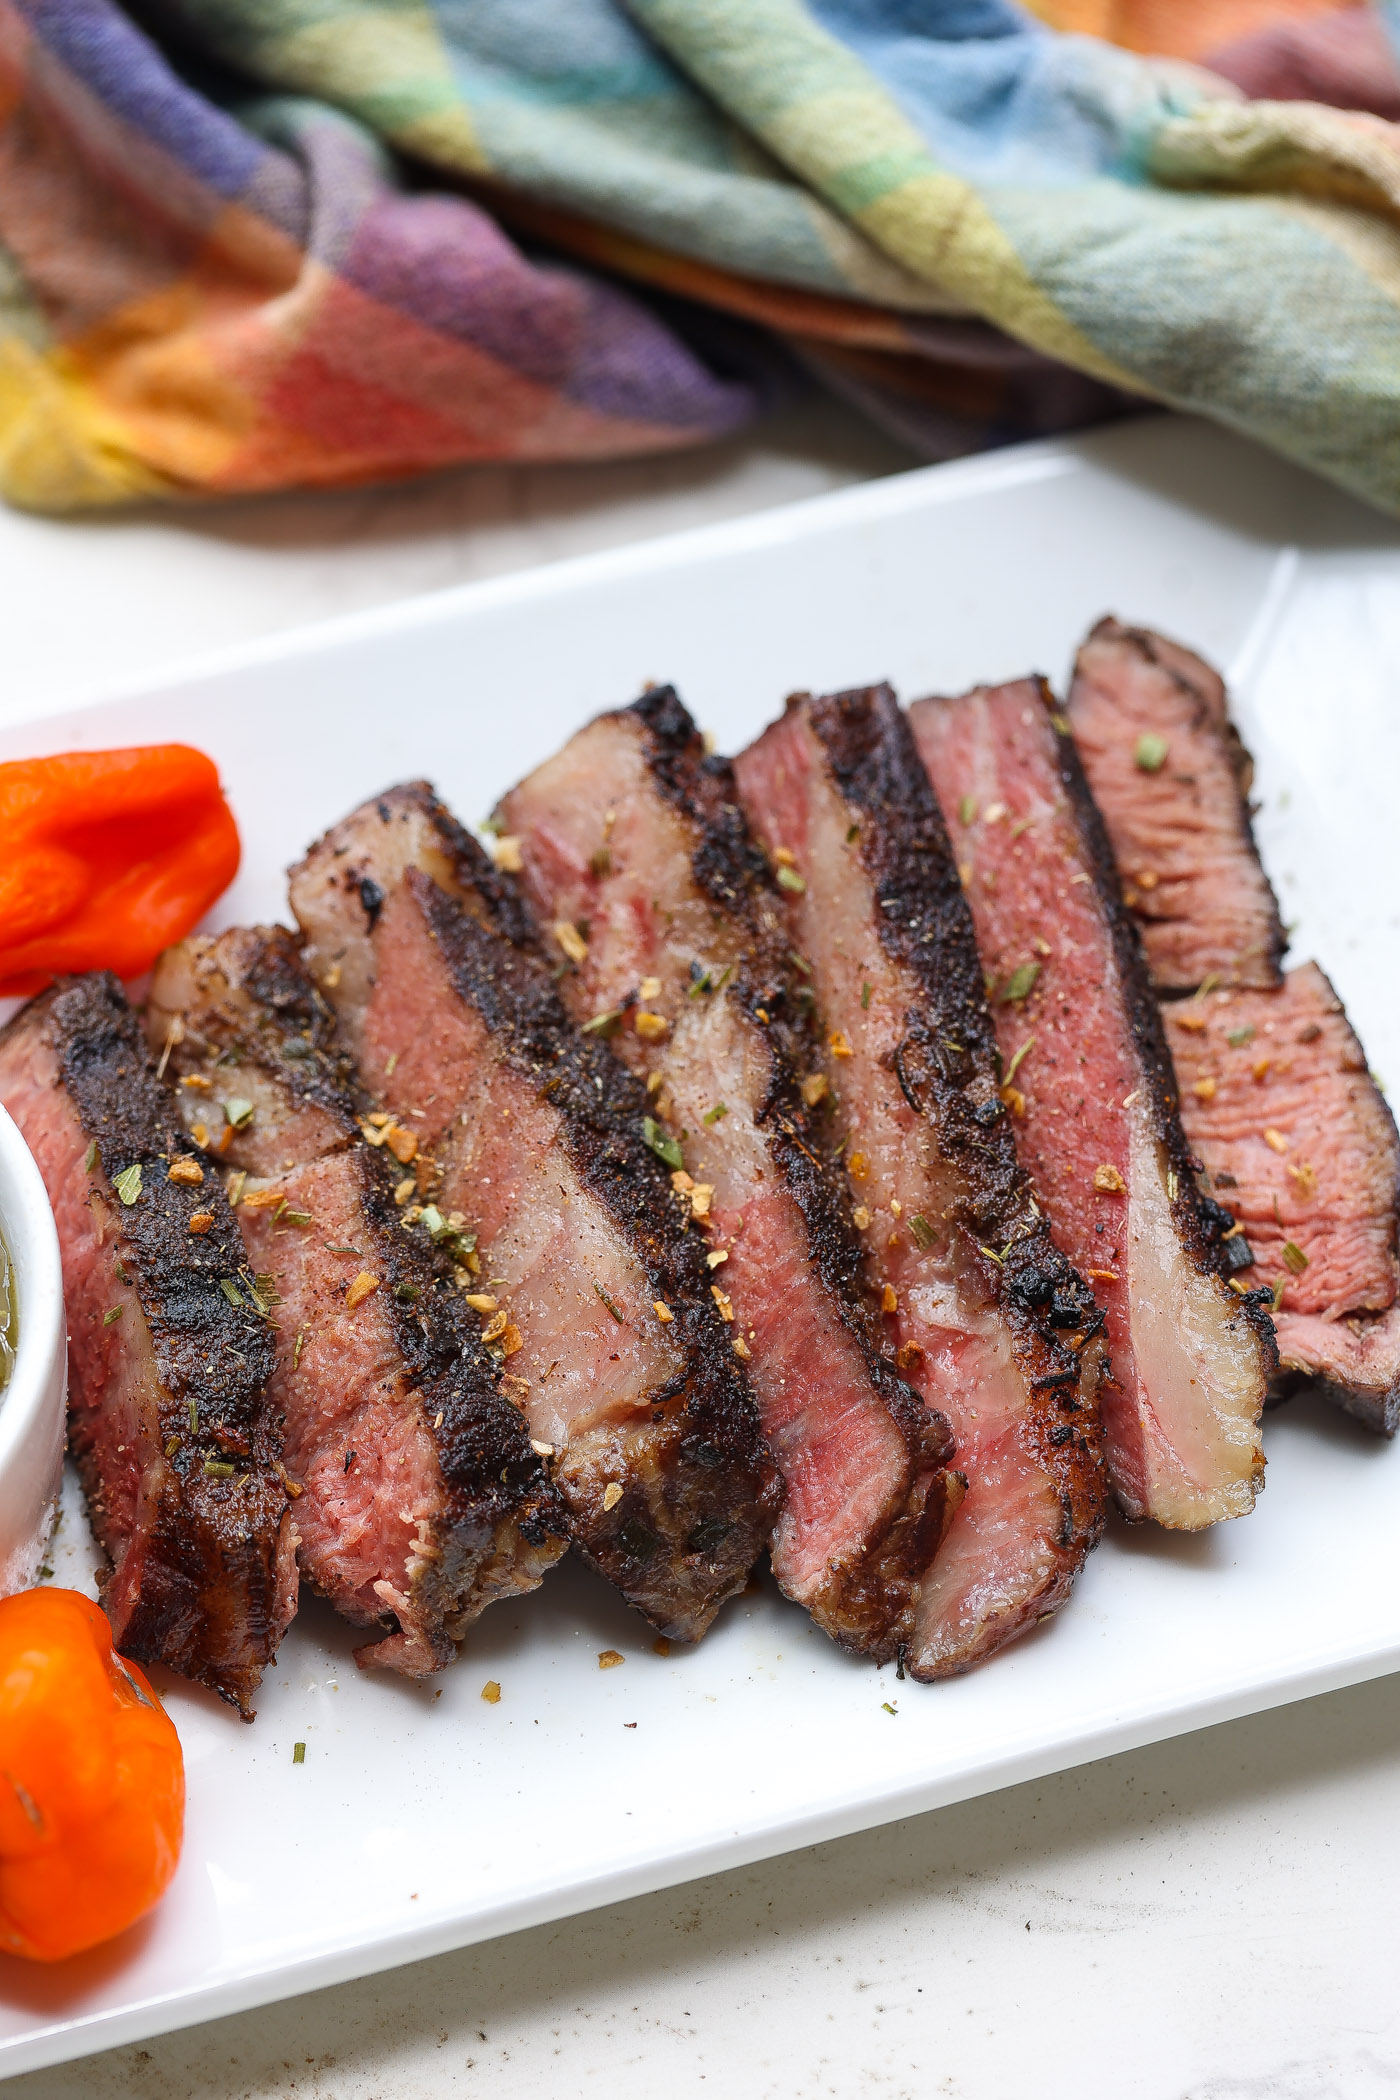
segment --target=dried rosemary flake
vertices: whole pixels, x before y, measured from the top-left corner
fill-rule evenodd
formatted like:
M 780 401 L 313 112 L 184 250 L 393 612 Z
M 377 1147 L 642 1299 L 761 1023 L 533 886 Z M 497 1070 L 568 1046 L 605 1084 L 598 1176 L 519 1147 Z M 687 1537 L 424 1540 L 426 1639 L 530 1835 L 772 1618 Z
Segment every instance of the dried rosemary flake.
M 642 1135 L 644 1143 L 669 1167 L 678 1170 L 683 1168 L 684 1160 L 680 1145 L 662 1129 L 652 1117 L 643 1117 L 642 1122 Z
M 1309 1265 L 1309 1259 L 1300 1247 L 1290 1239 L 1283 1243 L 1282 1257 L 1289 1270 L 1296 1275 L 1301 1275 Z
M 1271 1309 L 1275 1315 L 1279 1312 L 1286 1287 L 1286 1279 L 1281 1277 L 1276 1282 L 1273 1288 L 1272 1304 Z
M 991 1247 L 979 1243 L 979 1251 L 985 1256 L 999 1266 L 1004 1266 L 1005 1258 L 1005 1253 L 999 1253 Z
M 1096 1167 L 1093 1177 L 1093 1187 L 1100 1192 L 1120 1194 L 1125 1192 L 1126 1184 L 1122 1175 L 1116 1166 L 1104 1162 Z
M 1071 726 L 1069 720 L 1061 711 L 1051 710 L 1049 718 L 1058 735 L 1069 736 L 1071 732 Z
M 1228 1044 L 1232 1047 L 1241 1047 L 1253 1040 L 1256 1030 L 1252 1024 L 1246 1024 L 1228 1031 L 1226 1039 Z
M 293 1744 L 293 1765 L 303 1765 L 305 1761 L 306 1746 L 305 1742 L 299 1741 Z
M 142 1166 L 136 1162 L 114 1177 L 113 1188 L 123 1206 L 132 1208 L 139 1199 L 142 1187 Z
M 805 879 L 795 868 L 785 865 L 780 865 L 777 870 L 777 883 L 783 890 L 796 895 L 805 893 L 807 886 Z
M 610 1482 L 605 1488 L 603 1496 L 603 1507 L 605 1511 L 610 1511 L 622 1500 L 623 1492 L 621 1485 L 616 1482 Z
M 238 1309 L 246 1309 L 244 1300 L 234 1279 L 229 1277 L 220 1277 L 219 1282 L 219 1287 L 230 1305 Z
M 960 821 L 965 827 L 973 825 L 977 815 L 977 804 L 974 797 L 967 793 L 960 798 L 958 812 Z
M 712 1126 L 720 1121 L 728 1112 L 727 1104 L 721 1099 L 711 1108 L 704 1113 L 702 1119 L 706 1125 Z
M 1005 1005 L 1019 1003 L 1027 997 L 1033 988 L 1041 972 L 1041 964 L 1037 962 L 1026 962 L 1017 967 L 998 995 L 998 1004 Z
M 606 845 L 595 850 L 591 856 L 589 864 L 591 872 L 595 878 L 601 879 L 611 873 L 612 863 L 610 850 Z
M 863 1010 L 868 1010 L 870 1005 L 873 986 L 868 982 L 862 982 L 860 1003 Z
M 206 1476 L 221 1478 L 228 1478 L 233 1476 L 236 1470 L 234 1464 L 210 1458 L 206 1458 L 203 1463 L 203 1471 Z
M 240 1170 L 230 1174 L 226 1186 L 229 1203 L 231 1208 L 237 1207 L 242 1197 L 248 1176 L 246 1171 Z
M 1036 1044 L 1037 1038 L 1033 1034 L 1015 1053 L 1006 1071 L 1003 1084 L 1011 1087 L 1021 1064 Z
M 250 1125 L 254 1119 L 255 1103 L 243 1097 L 231 1097 L 224 1104 L 224 1112 L 227 1124 L 234 1129 L 242 1129 Z
M 935 1230 L 922 1214 L 916 1213 L 911 1215 L 908 1228 L 913 1239 L 921 1251 L 927 1251 L 934 1243 L 936 1236 Z
M 600 1284 L 595 1281 L 593 1285 L 596 1294 L 614 1320 L 619 1324 L 625 1324 L 625 1318 L 624 1314 Z
M 121 1303 L 108 1309 L 104 1314 L 102 1324 L 104 1328 L 111 1326 L 122 1317 L 124 1307 Z
M 1159 735 L 1148 732 L 1139 737 L 1134 748 L 1134 763 L 1139 770 L 1151 774 L 1161 770 L 1169 754 L 1169 746 L 1166 740 Z
M 1176 1202 L 1179 1186 L 1178 1176 L 1174 1170 L 1169 1170 L 1166 1179 L 1169 1202 Z
M 198 1434 L 199 1424 L 198 1406 L 196 1400 L 192 1399 L 188 1403 L 189 1428 L 192 1435 Z
M 94 1139 L 87 1149 L 84 1160 L 84 1171 L 91 1173 L 97 1161 L 98 1155 L 98 1146 Z
M 848 846 L 858 838 L 860 830 L 859 822 L 852 822 L 848 827 L 845 837 L 845 842 Z

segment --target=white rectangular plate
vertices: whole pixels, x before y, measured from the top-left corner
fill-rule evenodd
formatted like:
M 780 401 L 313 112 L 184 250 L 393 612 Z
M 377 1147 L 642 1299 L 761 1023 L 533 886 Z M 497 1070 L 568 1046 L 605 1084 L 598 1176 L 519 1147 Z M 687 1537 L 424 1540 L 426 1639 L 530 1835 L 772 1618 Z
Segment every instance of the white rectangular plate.
M 1194 1539 L 1115 1527 L 1058 1620 L 965 1680 L 924 1689 L 841 1656 L 767 1586 L 731 1606 L 698 1651 L 656 1657 L 646 1628 L 585 1571 L 561 1570 L 531 1599 L 487 1613 L 438 1691 L 356 1673 L 349 1630 L 311 1604 L 286 1640 L 251 1729 L 191 1688 L 163 1679 L 189 1761 L 189 1830 L 177 1883 L 156 1915 L 116 1946 L 56 1970 L 0 1965 L 0 2074 L 59 2060 L 586 1908 L 1400 1667 L 1400 1456 L 1307 1399 L 1268 1420 L 1268 1487 L 1256 1515 Z M 889 676 L 906 697 L 1041 668 L 1059 679 L 1086 625 L 1107 609 L 1189 640 L 1235 676 L 1242 727 L 1258 758 L 1264 851 L 1296 928 L 1294 955 L 1316 955 L 1334 976 L 1379 1070 L 1400 1079 L 1400 1010 L 1394 965 L 1400 847 L 1392 785 L 1400 776 L 1400 532 L 1321 485 L 1219 432 L 1181 421 L 1154 420 L 886 480 L 794 508 L 396 607 L 274 642 L 145 690 L 0 734 L 0 757 L 176 737 L 217 757 L 244 831 L 245 869 L 218 913 L 220 924 L 283 911 L 282 869 L 323 825 L 384 783 L 426 773 L 468 820 L 597 710 L 628 702 L 646 679 L 672 679 L 723 749 L 742 746 L 794 688 L 829 689 Z M 597 1653 L 611 1645 L 626 1664 L 601 1673 Z

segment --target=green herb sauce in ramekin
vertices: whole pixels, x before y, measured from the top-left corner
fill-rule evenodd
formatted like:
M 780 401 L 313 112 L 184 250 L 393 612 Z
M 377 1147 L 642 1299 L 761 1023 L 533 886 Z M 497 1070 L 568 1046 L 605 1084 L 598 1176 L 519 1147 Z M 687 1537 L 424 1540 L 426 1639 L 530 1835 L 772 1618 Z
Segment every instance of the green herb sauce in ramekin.
M 18 1309 L 16 1301 L 14 1274 L 3 1239 L 0 1237 L 0 1394 L 9 1382 L 18 1340 Z

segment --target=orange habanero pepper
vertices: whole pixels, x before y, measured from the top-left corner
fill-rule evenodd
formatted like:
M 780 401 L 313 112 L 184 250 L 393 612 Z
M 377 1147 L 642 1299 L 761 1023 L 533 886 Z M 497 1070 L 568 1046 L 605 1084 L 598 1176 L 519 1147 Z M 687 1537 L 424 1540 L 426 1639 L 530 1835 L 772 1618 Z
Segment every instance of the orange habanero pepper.
M 108 1621 L 98 1606 L 71 1589 L 36 1589 L 0 1601 L 0 1947 L 35 1960 L 53 1961 L 93 1946 L 124 1930 L 160 1899 L 174 1872 L 181 1848 L 185 1794 L 183 1760 L 177 1732 L 142 1672 L 114 1652 Z
M 173 744 L 102 752 L 76 752 L 0 765 L 0 996 L 29 995 L 57 975 L 106 968 L 127 981 L 142 974 L 165 947 L 186 934 L 233 879 L 240 860 L 239 836 L 211 759 L 189 746 Z

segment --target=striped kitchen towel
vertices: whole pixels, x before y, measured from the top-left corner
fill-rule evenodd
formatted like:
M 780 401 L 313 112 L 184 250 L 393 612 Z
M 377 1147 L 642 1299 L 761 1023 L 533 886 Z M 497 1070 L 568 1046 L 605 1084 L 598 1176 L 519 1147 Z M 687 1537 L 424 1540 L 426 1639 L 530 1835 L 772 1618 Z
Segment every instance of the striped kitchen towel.
M 1259 0 L 1193 0 L 1190 57 L 1140 56 L 1072 24 L 1135 41 L 1162 3 L 979 0 L 160 0 L 160 49 L 106 0 L 0 0 L 0 489 L 48 509 L 172 493 L 352 482 L 464 459 L 596 457 L 694 442 L 733 428 L 754 409 L 752 385 L 706 366 L 672 301 L 708 303 L 776 331 L 831 380 L 892 413 L 926 449 L 959 449 L 1157 399 L 1211 415 L 1400 511 L 1400 132 L 1375 114 L 1292 99 L 1251 100 L 1198 59 L 1271 25 Z M 1300 34 L 1317 10 L 1282 0 L 1272 11 Z M 619 281 L 667 294 L 658 314 Z

